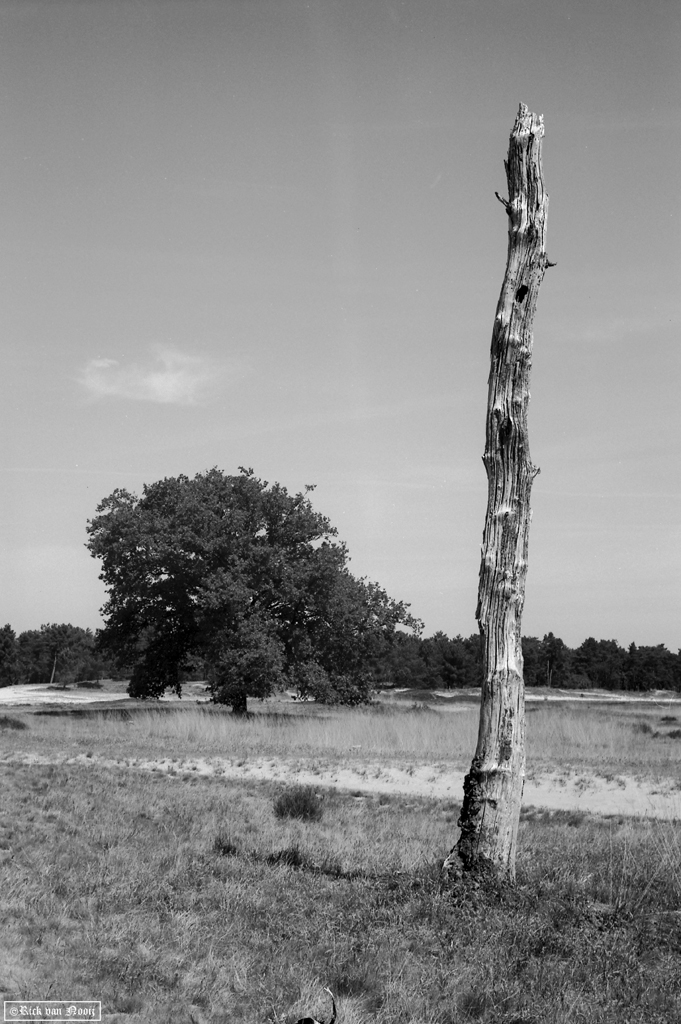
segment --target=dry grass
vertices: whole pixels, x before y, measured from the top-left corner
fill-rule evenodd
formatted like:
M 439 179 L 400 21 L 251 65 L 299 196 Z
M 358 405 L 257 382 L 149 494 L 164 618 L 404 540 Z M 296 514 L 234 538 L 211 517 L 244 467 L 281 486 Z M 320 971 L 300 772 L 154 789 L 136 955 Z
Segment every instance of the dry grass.
M 681 824 L 591 817 L 585 813 L 524 811 L 520 826 L 517 885 L 511 889 L 466 882 L 443 882 L 438 865 L 456 840 L 459 805 L 446 801 L 319 791 L 317 821 L 276 815 L 286 789 L 275 783 L 233 782 L 187 773 L 173 775 L 70 764 L 38 765 L 0 764 L 0 998 L 100 999 L 109 1024 L 288 1024 L 307 1012 L 328 1017 L 327 984 L 338 996 L 340 1024 L 664 1024 L 681 1019 Z M 27 729 L 2 728 L 3 748 L 52 756 L 85 753 L 135 762 L 153 758 L 254 757 L 451 764 L 467 768 L 475 741 L 478 713 L 371 709 L 286 716 L 263 714 L 244 721 L 196 708 L 139 712 L 129 717 L 7 714 Z M 678 726 L 664 711 L 553 707 L 532 711 L 528 717 L 529 764 L 678 775 L 681 742 L 669 734 Z
M 110 758 L 156 758 L 223 757 L 238 761 L 257 757 L 323 759 L 328 763 L 363 762 L 444 764 L 461 769 L 469 767 L 477 736 L 478 711 L 467 707 L 452 712 L 379 706 L 375 708 L 330 710 L 309 715 L 264 713 L 240 721 L 227 712 L 191 707 L 174 710 L 151 709 L 107 714 L 92 712 L 87 716 L 11 715 L 30 724 L 30 743 L 23 732 L 3 729 L 3 744 L 8 751 L 34 748 L 45 754 L 93 751 Z M 527 749 L 528 769 L 565 768 L 681 778 L 681 734 L 663 708 L 656 710 L 576 705 L 528 707 Z
M 616 771 L 640 775 L 650 775 L 681 778 L 681 742 L 673 734 L 674 726 L 664 722 L 664 708 L 658 710 L 605 707 L 578 706 L 557 708 L 541 707 L 529 711 L 527 727 L 528 764 L 534 767 L 564 767 L 593 768 L 599 771 Z
M 274 784 L 226 784 L 215 778 L 188 778 L 87 767 L 4 765 L 0 770 L 0 855 L 5 858 L 0 905 L 0 998 L 101 998 L 106 1021 L 119 1024 L 252 1024 L 295 1020 L 305 1012 L 328 1016 L 327 984 L 339 998 L 339 1024 L 534 1024 L 578 1022 L 585 1024 L 660 1024 L 681 1019 L 681 929 L 677 913 L 681 908 L 681 837 L 678 824 L 610 821 L 572 814 L 526 814 L 521 823 L 518 885 L 513 888 L 443 882 L 437 867 L 455 838 L 458 807 L 443 802 L 325 793 L 319 822 L 277 817 L 274 804 L 282 789 Z
M 470 759 L 477 732 L 477 713 L 470 711 L 439 716 L 436 712 L 374 709 L 339 710 L 322 717 L 275 714 L 259 714 L 245 720 L 234 718 L 230 713 L 189 708 L 176 711 L 160 710 L 139 711 L 128 717 L 95 713 L 89 717 L 36 715 L 27 716 L 36 748 L 46 754 L 91 746 L 104 756 L 121 758 L 138 756 L 183 758 L 219 756 L 238 760 L 251 757 L 324 758 L 328 760 L 449 760 L 463 765 Z M 6 749 L 26 749 L 26 743 L 12 741 Z

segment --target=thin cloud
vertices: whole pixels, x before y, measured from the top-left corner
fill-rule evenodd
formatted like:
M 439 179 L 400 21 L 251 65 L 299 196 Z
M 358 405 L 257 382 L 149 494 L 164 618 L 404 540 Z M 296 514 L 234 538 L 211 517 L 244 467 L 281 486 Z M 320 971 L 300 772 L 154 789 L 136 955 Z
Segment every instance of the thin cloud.
M 133 363 L 125 365 L 114 359 L 104 358 L 90 360 L 80 372 L 78 379 L 93 400 L 111 397 L 166 404 L 185 405 L 196 405 L 206 398 L 222 374 L 222 369 L 208 357 L 183 353 L 177 350 L 158 348 L 153 358 L 144 363 Z

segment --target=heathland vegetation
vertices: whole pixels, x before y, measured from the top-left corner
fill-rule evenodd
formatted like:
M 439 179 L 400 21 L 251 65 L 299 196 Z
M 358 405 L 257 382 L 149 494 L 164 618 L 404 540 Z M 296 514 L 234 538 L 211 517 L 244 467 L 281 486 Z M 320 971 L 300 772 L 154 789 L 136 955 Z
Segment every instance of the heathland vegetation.
M 442 800 L 370 789 L 294 788 L 275 781 L 236 781 L 220 771 L 221 762 L 290 761 L 303 767 L 352 764 L 371 773 L 371 761 L 452 770 L 466 766 L 475 742 L 476 712 L 417 711 L 406 702 L 404 707 L 330 708 L 290 705 L 293 715 L 262 713 L 243 719 L 217 708 L 50 715 L 14 711 L 0 717 L 4 749 L 0 764 L 0 915 L 0 998 L 101 999 L 104 1018 L 112 1023 L 289 1024 L 307 1014 L 328 1019 L 327 985 L 337 997 L 339 1024 L 666 1024 L 681 1019 L 681 839 L 678 822 L 525 807 L 521 815 L 516 884 L 442 876 L 440 866 L 456 831 L 461 794 Z M 632 773 L 681 778 L 681 748 L 668 709 L 559 707 L 548 704 L 529 716 L 527 769 L 575 767 L 591 778 Z M 196 769 L 200 757 L 214 766 L 210 774 Z
M 405 605 L 348 572 L 346 550 L 305 494 L 292 496 L 244 471 L 236 478 L 212 471 L 191 481 L 183 477 L 146 487 L 142 499 L 118 490 L 101 504 L 90 526 L 90 553 L 101 559 L 109 596 L 100 635 L 66 624 L 50 624 L 17 636 L 9 625 L 0 631 L 1 683 L 98 685 L 118 672 L 132 697 L 158 697 L 193 680 L 204 680 L 213 702 L 186 706 L 124 702 L 108 707 L 16 709 L 1 714 L 0 797 L 0 999 L 101 999 L 104 1019 L 114 1024 L 289 1024 L 308 1014 L 328 1019 L 327 986 L 336 996 L 339 1024 L 665 1024 L 681 1019 L 681 776 L 680 716 L 671 693 L 619 706 L 548 700 L 550 689 L 680 690 L 681 654 L 590 639 L 572 651 L 555 635 L 523 639 L 526 684 L 545 687 L 546 700 L 528 708 L 526 790 L 540 776 L 585 791 L 602 783 L 629 794 L 634 780 L 650 795 L 663 792 L 668 820 L 645 818 L 633 807 L 592 816 L 579 806 L 560 811 L 525 806 L 521 813 L 515 883 L 478 872 L 448 874 L 441 869 L 460 824 L 463 773 L 475 748 L 478 714 L 465 688 L 481 686 L 480 638 L 424 636 Z M 412 783 L 444 780 L 445 800 Z M 316 702 L 272 700 L 279 688 Z M 396 691 L 378 703 L 371 700 L 380 687 Z

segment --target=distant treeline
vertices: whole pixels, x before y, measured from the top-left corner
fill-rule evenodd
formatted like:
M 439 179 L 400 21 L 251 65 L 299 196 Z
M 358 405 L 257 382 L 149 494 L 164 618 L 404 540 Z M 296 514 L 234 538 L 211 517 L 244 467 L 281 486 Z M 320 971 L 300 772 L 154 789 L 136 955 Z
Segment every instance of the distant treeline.
M 611 690 L 641 690 L 658 689 L 681 690 L 681 652 L 672 653 L 663 645 L 637 647 L 633 642 L 626 650 L 613 640 L 587 639 L 573 650 L 551 632 L 540 639 L 533 637 L 522 637 L 525 685 L 530 686 L 543 686 L 575 689 L 600 688 Z M 440 632 L 427 639 L 401 635 L 384 662 L 376 667 L 380 686 L 449 689 L 480 686 L 482 669 L 480 638 L 478 634 L 467 637 L 457 636 L 452 639 Z
M 663 645 L 622 648 L 616 641 L 588 639 L 572 650 L 559 638 L 549 633 L 542 638 L 522 637 L 525 685 L 578 689 L 595 688 L 636 691 L 654 689 L 681 690 L 681 651 L 674 654 Z M 22 683 L 38 683 L 62 686 L 81 681 L 109 678 L 127 679 L 129 672 L 98 651 L 93 631 L 66 624 L 50 624 L 16 635 L 10 624 L 0 628 L 0 687 Z M 399 687 L 447 690 L 480 686 L 482 666 L 479 635 L 450 637 L 440 632 L 426 639 L 399 633 L 395 642 L 372 666 L 376 687 Z M 183 680 L 204 678 L 202 664 L 196 663 L 180 674 Z
M 24 683 L 37 683 L 61 686 L 76 682 L 104 678 L 124 678 L 126 674 L 119 672 L 112 660 L 99 653 L 95 646 L 95 637 L 91 630 L 75 627 L 70 624 L 47 624 L 36 630 L 29 630 L 16 635 L 10 624 L 0 628 L 0 687 Z

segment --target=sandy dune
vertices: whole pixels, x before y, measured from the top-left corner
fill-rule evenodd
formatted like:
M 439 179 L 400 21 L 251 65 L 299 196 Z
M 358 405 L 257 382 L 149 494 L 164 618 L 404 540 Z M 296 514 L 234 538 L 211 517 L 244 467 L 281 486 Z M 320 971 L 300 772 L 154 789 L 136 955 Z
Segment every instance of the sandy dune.
M 445 765 L 422 764 L 405 767 L 374 762 L 337 765 L 304 759 L 292 760 L 253 758 L 239 763 L 223 758 L 172 759 L 123 761 L 83 755 L 51 759 L 35 753 L 17 752 L 0 758 L 0 764 L 61 764 L 96 765 L 112 769 L 135 771 L 160 771 L 182 777 L 216 775 L 226 780 L 277 781 L 286 784 L 300 784 L 349 790 L 357 795 L 378 793 L 448 799 L 460 804 L 463 791 L 464 772 Z M 649 817 L 681 821 L 681 789 L 672 780 L 658 781 L 619 776 L 612 779 L 582 774 L 553 772 L 525 779 L 523 805 L 555 810 L 581 811 L 611 816 Z

